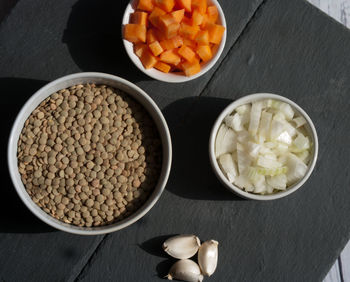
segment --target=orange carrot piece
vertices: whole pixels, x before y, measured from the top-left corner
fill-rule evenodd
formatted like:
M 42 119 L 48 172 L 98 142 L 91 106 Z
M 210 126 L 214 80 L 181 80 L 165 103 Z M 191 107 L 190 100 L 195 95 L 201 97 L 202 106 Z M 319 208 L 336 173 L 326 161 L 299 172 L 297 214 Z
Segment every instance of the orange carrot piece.
M 150 22 L 151 22 L 154 27 L 157 27 L 159 23 L 158 24 L 159 18 L 159 17 L 166 14 L 166 12 L 161 9 L 157 7 L 155 7 L 151 13 L 148 18 Z
M 150 49 L 154 56 L 158 56 L 159 55 L 164 51 L 162 47 L 158 41 L 154 41 L 154 42 L 148 45 Z
M 171 66 L 165 63 L 159 61 L 154 65 L 154 69 L 155 68 L 165 73 L 168 73 L 170 71 L 171 67 Z
M 195 39 L 198 45 L 209 45 L 209 32 L 206 30 L 202 31 L 201 29 L 197 34 L 196 38 Z
M 160 60 L 163 62 L 170 64 L 176 65 L 180 63 L 181 61 L 181 60 L 180 56 L 177 55 L 175 49 L 171 49 L 173 50 L 168 50 L 163 52 L 160 56 Z
M 124 28 L 124 38 L 129 41 L 135 43 L 141 42 L 145 42 L 146 40 L 146 27 L 145 25 L 135 24 L 126 24 Z
M 184 9 L 180 9 L 182 10 L 177 10 L 172 12 L 171 14 L 176 21 L 176 22 L 180 23 L 183 19 L 185 11 Z
M 191 0 L 177 0 L 177 4 L 182 8 L 186 10 L 187 12 L 191 12 Z
M 192 16 L 192 25 L 201 25 L 203 21 L 203 17 L 204 18 L 202 14 L 201 14 L 197 9 L 193 11 Z
M 163 10 L 167 12 L 171 12 L 175 5 L 175 1 L 173 0 L 155 0 L 155 4 Z
M 182 35 L 182 36 L 192 40 L 195 38 L 199 30 L 199 28 L 198 26 L 194 26 L 188 25 L 182 22 L 179 30 L 179 34 Z
M 198 9 L 201 14 L 205 14 L 207 9 L 207 0 L 192 0 L 191 7 L 192 5 L 192 9 Z
M 192 25 L 192 19 L 187 17 L 186 14 L 183 18 L 181 23 L 187 24 L 188 25 Z
M 163 40 L 160 43 L 163 49 L 168 50 L 174 49 L 179 47 L 183 45 L 183 38 L 180 36 L 175 36 L 169 39 Z
M 147 21 L 148 13 L 139 11 L 137 11 L 132 14 L 131 15 L 130 23 L 135 24 L 139 24 L 148 26 L 147 25 Z
M 207 7 L 207 14 L 209 21 L 209 22 L 213 23 L 217 23 L 216 22 L 218 18 L 218 10 L 216 6 L 212 5 Z
M 153 10 L 154 6 L 152 0 L 139 0 L 137 7 L 137 9 L 151 12 Z
M 216 54 L 219 48 L 219 45 L 217 44 L 213 44 L 215 45 L 211 46 L 211 50 L 213 55 Z
M 225 30 L 225 27 L 224 27 L 220 25 L 214 24 L 207 24 L 206 29 L 208 30 L 209 36 L 209 42 L 211 43 L 218 44 L 220 43 Z
M 147 50 L 145 50 L 142 54 L 141 58 L 140 59 L 143 65 L 146 69 L 150 69 L 150 68 L 154 67 L 154 66 L 157 62 L 157 58 L 151 54 L 151 52 Z
M 193 61 L 195 57 L 195 52 L 193 52 L 191 48 L 190 48 L 185 45 L 183 45 L 180 49 L 179 47 L 178 54 L 180 55 L 188 61 L 190 62 L 194 62 Z
M 191 76 L 196 74 L 201 71 L 200 64 L 197 62 L 191 63 L 189 62 L 185 62 L 181 64 L 181 66 L 186 76 Z
M 147 44 L 149 44 L 157 40 L 156 31 L 155 29 L 151 28 L 150 27 L 147 31 L 146 38 Z
M 136 55 L 137 55 L 140 59 L 144 51 L 148 49 L 148 46 L 146 44 L 142 43 L 138 43 L 134 44 L 134 51 Z
M 193 40 L 189 40 L 191 39 L 184 38 L 183 40 L 183 44 L 191 48 L 195 49 L 197 45 L 195 41 Z
M 200 47 L 199 45 L 196 51 L 200 58 L 205 62 L 209 61 L 212 57 L 212 51 L 210 47 L 208 46 L 210 45 L 201 45 Z

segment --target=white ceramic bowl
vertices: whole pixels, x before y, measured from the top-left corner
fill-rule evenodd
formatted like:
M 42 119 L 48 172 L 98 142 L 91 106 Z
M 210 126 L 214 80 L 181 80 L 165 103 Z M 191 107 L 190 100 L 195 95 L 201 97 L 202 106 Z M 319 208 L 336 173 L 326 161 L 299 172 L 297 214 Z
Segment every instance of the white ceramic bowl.
M 208 0 L 208 3 L 210 3 L 218 8 L 219 16 L 219 23 L 225 27 L 225 31 L 223 35 L 222 39 L 217 51 L 211 60 L 205 64 L 201 64 L 201 68 L 200 72 L 192 76 L 188 77 L 181 73 L 164 73 L 154 68 L 146 70 L 143 66 L 139 58 L 135 54 L 133 48 L 133 44 L 125 39 L 122 39 L 127 53 L 132 61 L 136 66 L 138 68 L 147 75 L 157 80 L 173 83 L 179 83 L 189 81 L 199 77 L 204 74 L 212 68 L 215 64 L 219 58 L 224 48 L 226 42 L 227 28 L 224 14 L 220 5 L 217 0 Z M 127 5 L 122 21 L 122 34 L 123 34 L 123 26 L 129 23 L 130 16 L 135 10 L 136 2 L 133 0 Z
M 263 200 L 272 200 L 284 197 L 294 192 L 304 184 L 310 176 L 315 166 L 318 153 L 318 139 L 316 130 L 312 121 L 310 118 L 302 108 L 292 101 L 282 96 L 274 94 L 264 93 L 258 93 L 242 97 L 226 107 L 216 120 L 211 132 L 209 144 L 209 155 L 211 164 L 214 171 L 219 180 L 231 191 L 246 199 Z M 306 119 L 307 123 L 305 127 L 311 137 L 313 145 L 312 156 L 308 165 L 308 169 L 305 175 L 301 180 L 287 188 L 286 190 L 274 194 L 262 195 L 246 192 L 228 181 L 219 166 L 215 154 L 215 142 L 218 130 L 225 117 L 233 112 L 238 106 L 263 99 L 275 99 L 290 104 L 292 107 L 298 114 Z
M 40 219 L 53 227 L 67 232 L 84 235 L 94 235 L 108 233 L 122 229 L 135 222 L 147 213 L 154 205 L 161 195 L 167 182 L 171 167 L 172 151 L 171 139 L 167 124 L 160 110 L 152 99 L 141 89 L 132 83 L 124 79 L 109 74 L 89 72 L 68 75 L 51 82 L 40 89 L 28 100 L 19 113 L 13 125 L 9 140 L 8 149 L 8 164 L 11 177 L 16 190 L 18 194 L 26 206 Z M 21 179 L 17 163 L 17 146 L 20 135 L 25 122 L 33 110 L 46 98 L 58 90 L 82 83 L 87 83 L 104 84 L 124 91 L 137 101 L 144 106 L 153 119 L 159 132 L 161 139 L 163 151 L 162 168 L 158 182 L 154 190 L 147 200 L 140 208 L 127 218 L 107 226 L 97 227 L 80 227 L 64 223 L 56 219 L 45 212 L 38 206 L 34 203 L 26 191 Z

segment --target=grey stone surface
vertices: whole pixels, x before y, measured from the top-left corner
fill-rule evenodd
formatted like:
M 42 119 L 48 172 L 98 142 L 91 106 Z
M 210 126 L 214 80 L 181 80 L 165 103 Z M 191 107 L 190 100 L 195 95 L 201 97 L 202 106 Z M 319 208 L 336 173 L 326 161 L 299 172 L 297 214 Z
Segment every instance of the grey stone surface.
M 6 201 L 0 208 L 0 256 L 0 280 L 12 281 L 69 281 L 73 280 L 94 281 L 156 281 L 165 275 L 172 262 L 161 250 L 161 244 L 170 234 L 195 233 L 203 240 L 214 239 L 219 241 L 219 263 L 216 273 L 207 281 L 320 281 L 346 243 L 350 236 L 349 173 L 349 92 L 350 88 L 349 73 L 350 55 L 348 51 L 350 40 L 349 32 L 301 0 L 221 1 L 228 23 L 228 39 L 224 54 L 211 72 L 201 78 L 189 83 L 173 85 L 150 80 L 133 67 L 122 48 L 119 24 L 125 1 L 47 1 L 21 0 L 0 27 L 0 81 L 6 98 L 1 103 L 4 109 L 0 114 L 2 127 L 6 130 L 1 139 L 2 157 L 6 159 L 6 143 L 11 123 L 20 107 L 33 91 L 49 80 L 76 71 L 105 71 L 127 78 L 145 89 L 161 107 L 170 127 L 173 140 L 174 157 L 172 171 L 166 190 L 157 204 L 144 218 L 126 229 L 106 236 L 80 237 L 52 230 L 34 218 L 16 196 L 7 176 L 2 185 Z M 319 162 L 311 178 L 299 191 L 283 199 L 265 203 L 242 200 L 224 189 L 211 171 L 207 153 L 209 132 L 218 113 L 231 101 L 246 94 L 255 92 L 271 92 L 283 95 L 295 101 L 309 113 L 317 128 L 320 142 Z M 3 160 L 1 170 L 7 169 Z

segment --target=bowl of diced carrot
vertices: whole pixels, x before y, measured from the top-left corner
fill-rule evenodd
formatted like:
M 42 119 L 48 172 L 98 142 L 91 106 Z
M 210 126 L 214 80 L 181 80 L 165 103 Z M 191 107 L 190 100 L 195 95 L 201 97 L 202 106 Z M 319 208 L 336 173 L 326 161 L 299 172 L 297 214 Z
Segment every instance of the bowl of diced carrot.
M 223 51 L 226 39 L 226 21 L 222 10 L 217 0 L 133 0 L 128 4 L 123 17 L 122 26 L 123 42 L 128 55 L 133 62 L 139 69 L 152 78 L 162 81 L 175 83 L 188 81 L 197 78 L 207 72 L 216 62 Z

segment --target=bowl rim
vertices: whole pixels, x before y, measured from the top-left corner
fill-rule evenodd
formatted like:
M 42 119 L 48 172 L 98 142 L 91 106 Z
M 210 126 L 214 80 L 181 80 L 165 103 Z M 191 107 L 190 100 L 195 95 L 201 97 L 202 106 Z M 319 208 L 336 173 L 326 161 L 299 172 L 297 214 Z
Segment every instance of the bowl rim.
M 281 95 L 269 93 L 256 93 L 244 96 L 232 102 L 220 113 L 213 126 L 210 134 L 209 145 L 209 157 L 212 168 L 215 174 L 222 184 L 232 192 L 246 199 L 261 200 L 273 200 L 282 198 L 296 191 L 308 180 L 314 169 L 317 160 L 318 152 L 318 138 L 315 126 L 307 113 L 297 104 L 291 100 Z M 254 194 L 243 190 L 228 181 L 219 167 L 215 154 L 215 141 L 218 130 L 224 119 L 228 114 L 232 113 L 234 109 L 241 105 L 255 101 L 261 100 L 263 99 L 275 99 L 290 104 L 300 115 L 304 117 L 311 132 L 311 136 L 313 143 L 313 154 L 312 159 L 308 165 L 308 170 L 302 179 L 285 190 L 274 194 L 264 195 Z
M 224 49 L 226 43 L 227 33 L 227 26 L 224 13 L 218 1 L 216 0 L 207 0 L 218 8 L 220 23 L 225 29 L 223 36 L 218 49 L 215 55 L 211 60 L 204 64 L 200 72 L 192 76 L 188 77 L 184 75 L 179 75 L 171 73 L 164 73 L 154 68 L 146 70 L 143 66 L 138 57 L 133 53 L 132 43 L 128 41 L 123 38 L 123 31 L 124 25 L 129 23 L 129 17 L 131 13 L 135 11 L 133 4 L 136 0 L 131 0 L 128 4 L 126 8 L 122 19 L 121 30 L 123 44 L 128 55 L 130 59 L 138 69 L 148 76 L 154 79 L 165 82 L 172 83 L 181 83 L 193 80 L 203 75 L 207 72 L 213 67 L 220 57 Z
M 169 129 L 165 119 L 160 109 L 148 94 L 136 85 L 120 77 L 109 74 L 97 72 L 81 72 L 64 76 L 50 82 L 39 89 L 29 98 L 18 113 L 12 126 L 8 142 L 7 153 L 8 170 L 15 189 L 24 204 L 34 215 L 47 224 L 57 229 L 74 234 L 85 235 L 97 235 L 104 234 L 116 231 L 126 227 L 143 217 L 156 203 L 164 190 L 170 174 L 172 159 L 172 143 Z M 81 227 L 59 221 L 41 209 L 30 197 L 26 191 L 21 179 L 17 163 L 17 145 L 19 136 L 16 131 L 21 132 L 24 123 L 32 112 L 30 108 L 39 106 L 38 99 L 42 101 L 53 93 L 51 89 L 67 82 L 67 86 L 59 88 L 61 89 L 78 84 L 80 79 L 87 81 L 79 83 L 98 83 L 99 79 L 104 84 L 109 85 L 106 81 L 124 86 L 123 91 L 142 105 L 151 116 L 157 127 L 162 143 L 162 168 L 156 187 L 142 206 L 128 217 L 117 222 L 109 225 L 98 227 Z M 132 94 L 125 89 L 129 89 Z

